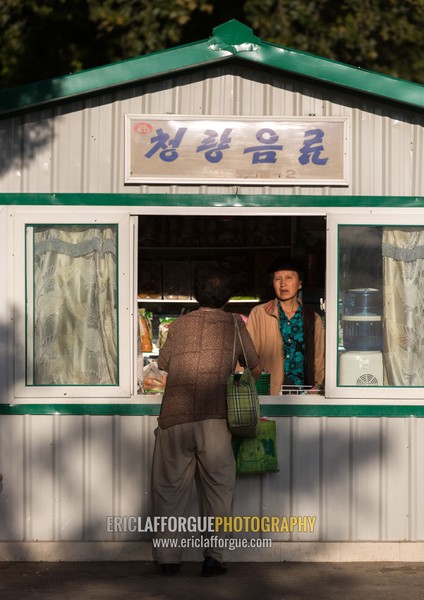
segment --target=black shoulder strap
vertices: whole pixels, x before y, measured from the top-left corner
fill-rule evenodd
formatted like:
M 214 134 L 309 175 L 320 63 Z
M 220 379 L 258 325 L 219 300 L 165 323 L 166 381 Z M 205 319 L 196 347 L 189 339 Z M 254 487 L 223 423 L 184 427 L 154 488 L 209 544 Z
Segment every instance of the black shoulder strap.
M 304 335 L 305 349 L 305 385 L 315 385 L 315 320 L 316 316 L 314 311 L 308 307 L 303 306 Z

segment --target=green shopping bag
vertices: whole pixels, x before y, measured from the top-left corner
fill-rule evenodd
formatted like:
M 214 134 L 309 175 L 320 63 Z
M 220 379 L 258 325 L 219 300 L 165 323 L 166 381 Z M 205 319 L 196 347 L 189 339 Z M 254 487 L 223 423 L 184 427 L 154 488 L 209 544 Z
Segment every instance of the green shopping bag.
M 268 419 L 260 419 L 259 432 L 254 438 L 243 438 L 233 437 L 232 444 L 236 462 L 236 470 L 237 474 L 260 474 L 278 471 L 278 462 L 276 446 L 276 422 Z

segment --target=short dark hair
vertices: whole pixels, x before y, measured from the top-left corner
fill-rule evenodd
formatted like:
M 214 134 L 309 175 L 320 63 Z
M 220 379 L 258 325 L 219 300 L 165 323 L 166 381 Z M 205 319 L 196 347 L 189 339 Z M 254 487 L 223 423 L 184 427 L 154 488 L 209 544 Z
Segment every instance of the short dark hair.
M 275 272 L 280 271 L 292 271 L 297 272 L 300 280 L 304 283 L 304 268 L 302 263 L 298 259 L 282 256 L 278 256 L 280 257 L 275 258 L 269 266 L 268 271 L 271 282 Z
M 193 286 L 194 296 L 200 306 L 212 308 L 221 308 L 228 302 L 232 294 L 232 278 L 231 273 L 227 269 L 217 266 L 200 266 L 194 274 L 194 284 Z

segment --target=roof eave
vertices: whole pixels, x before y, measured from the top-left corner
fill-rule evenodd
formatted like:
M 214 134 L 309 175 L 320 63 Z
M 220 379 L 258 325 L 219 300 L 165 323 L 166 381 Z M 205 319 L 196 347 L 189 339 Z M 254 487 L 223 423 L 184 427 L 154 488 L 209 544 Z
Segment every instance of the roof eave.
M 231 51 L 211 48 L 210 41 L 188 46 L 183 46 L 160 52 L 67 75 L 0 91 L 0 115 L 18 112 L 84 96 L 108 91 L 114 88 L 135 84 L 142 81 L 220 61 L 232 56 Z
M 238 57 L 255 63 L 266 64 L 271 68 L 275 68 L 314 80 L 324 84 L 328 84 L 390 101 L 420 108 L 424 108 L 424 86 L 420 84 L 403 80 L 309 54 L 287 48 L 277 46 L 263 42 L 255 52 L 239 53 Z
M 142 81 L 209 65 L 234 58 L 261 66 L 271 68 L 304 77 L 317 82 L 376 97 L 382 100 L 389 101 L 412 107 L 424 108 L 424 86 L 355 67 L 313 55 L 268 43 L 255 36 L 251 29 L 234 19 L 214 29 L 212 37 L 208 39 L 77 73 L 0 91 L 0 116 L 40 107 L 138 83 Z

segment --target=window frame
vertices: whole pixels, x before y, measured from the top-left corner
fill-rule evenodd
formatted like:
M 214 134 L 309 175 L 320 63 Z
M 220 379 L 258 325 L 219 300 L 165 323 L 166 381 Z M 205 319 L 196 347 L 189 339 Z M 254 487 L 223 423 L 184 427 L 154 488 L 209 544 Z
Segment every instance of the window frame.
M 132 303 L 131 250 L 133 242 L 129 211 L 106 207 L 102 207 L 101 213 L 93 211 L 93 207 L 79 207 L 78 211 L 65 207 L 53 212 L 45 207 L 16 207 L 10 210 L 9 215 L 13 221 L 13 235 L 9 275 L 12 281 L 13 292 L 10 301 L 14 315 L 14 353 L 13 376 L 14 402 L 22 402 L 52 399 L 72 400 L 72 402 L 85 402 L 95 400 L 104 402 L 130 399 L 133 392 L 132 363 Z M 27 353 L 26 322 L 27 318 L 26 305 L 27 266 L 26 261 L 26 231 L 28 226 L 43 225 L 116 225 L 118 229 L 117 250 L 118 259 L 117 266 L 117 280 L 118 312 L 117 328 L 118 342 L 118 363 L 119 383 L 115 385 L 50 385 L 26 385 L 26 361 Z
M 333 400 L 347 401 L 353 404 L 370 404 L 372 400 L 384 401 L 385 405 L 402 404 L 413 400 L 413 404 L 424 405 L 424 385 L 419 387 L 381 386 L 351 386 L 338 384 L 338 328 L 339 284 L 339 230 L 340 226 L 412 226 L 417 225 L 424 226 L 424 211 L 408 208 L 403 208 L 377 209 L 351 209 L 347 211 L 327 211 L 327 251 L 326 264 L 327 268 L 326 289 L 326 387 L 325 394 L 326 398 Z

